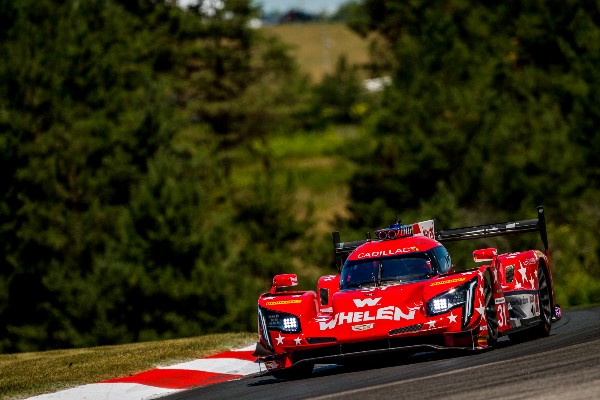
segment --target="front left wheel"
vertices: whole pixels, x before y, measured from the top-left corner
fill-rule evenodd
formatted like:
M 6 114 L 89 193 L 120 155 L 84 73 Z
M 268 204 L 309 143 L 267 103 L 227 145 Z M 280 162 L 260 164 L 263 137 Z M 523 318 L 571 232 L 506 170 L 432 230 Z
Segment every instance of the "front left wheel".
M 487 342 L 488 346 L 492 347 L 496 345 L 498 337 L 498 320 L 497 311 L 494 298 L 493 297 L 493 292 L 491 283 L 489 277 L 486 277 L 485 282 L 484 290 L 485 306 L 485 313 L 486 321 L 488 328 L 488 337 Z
M 314 365 L 310 363 L 301 363 L 294 366 L 287 368 L 278 370 L 270 371 L 269 372 L 272 376 L 278 379 L 291 380 L 303 379 L 311 376 L 313 369 Z

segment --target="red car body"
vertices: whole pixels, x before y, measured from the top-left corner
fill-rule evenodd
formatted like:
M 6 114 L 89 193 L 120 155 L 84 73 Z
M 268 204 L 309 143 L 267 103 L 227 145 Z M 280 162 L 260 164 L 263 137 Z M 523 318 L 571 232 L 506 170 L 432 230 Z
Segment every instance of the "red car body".
M 283 289 L 297 285 L 296 274 L 284 274 L 275 276 L 270 292 L 262 294 L 258 300 L 258 324 L 259 340 L 255 354 L 275 377 L 294 378 L 311 373 L 314 363 L 343 363 L 346 359 L 386 352 L 455 349 L 484 349 L 494 346 L 499 336 L 508 335 L 513 341 L 549 335 L 552 320 L 560 317 L 560 309 L 555 305 L 543 207 L 538 207 L 538 219 L 457 229 L 435 232 L 433 220 L 407 225 L 394 224 L 390 228 L 376 231 L 377 238 L 347 243 L 340 242 L 338 233 L 334 232 L 334 248 L 339 274 L 323 276 L 319 279 L 317 291 L 296 291 Z M 478 249 L 473 252 L 474 261 L 484 263 L 476 268 L 456 273 L 443 242 L 528 232 L 539 231 L 546 251 L 532 250 L 498 255 L 494 248 Z

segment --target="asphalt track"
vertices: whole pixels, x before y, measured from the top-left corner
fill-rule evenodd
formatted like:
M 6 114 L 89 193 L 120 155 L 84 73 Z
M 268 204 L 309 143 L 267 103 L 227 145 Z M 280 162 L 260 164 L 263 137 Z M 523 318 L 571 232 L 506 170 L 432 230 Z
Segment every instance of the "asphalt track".
M 311 378 L 293 381 L 278 380 L 266 374 L 181 392 L 162 398 L 171 400 L 248 399 L 276 399 L 280 400 L 309 399 L 448 399 L 600 399 L 600 306 L 588 309 L 565 311 L 562 319 L 553 325 L 550 337 L 516 344 L 504 337 L 500 340 L 496 349 L 479 353 L 439 354 L 423 353 L 408 357 L 392 359 L 382 358 L 351 367 L 331 366 L 317 366 Z

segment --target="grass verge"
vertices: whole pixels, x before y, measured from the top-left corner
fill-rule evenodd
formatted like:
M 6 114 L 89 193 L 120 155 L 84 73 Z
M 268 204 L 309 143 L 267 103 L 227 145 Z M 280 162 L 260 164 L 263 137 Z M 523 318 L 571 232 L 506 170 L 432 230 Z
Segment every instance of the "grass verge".
M 225 351 L 244 347 L 256 342 L 256 333 L 244 333 L 218 334 L 189 338 L 89 348 L 60 350 L 0 355 L 0 399 L 22 399 L 39 394 L 48 393 L 73 387 L 136 374 L 161 366 L 171 365 L 204 357 Z
M 315 82 L 319 82 L 325 74 L 332 74 L 339 56 L 345 56 L 351 65 L 359 65 L 366 64 L 369 60 L 369 41 L 361 37 L 342 23 L 324 23 L 317 23 L 268 25 L 263 28 L 267 33 L 278 36 L 283 42 L 291 46 L 291 53 L 298 62 L 302 71 L 308 74 Z

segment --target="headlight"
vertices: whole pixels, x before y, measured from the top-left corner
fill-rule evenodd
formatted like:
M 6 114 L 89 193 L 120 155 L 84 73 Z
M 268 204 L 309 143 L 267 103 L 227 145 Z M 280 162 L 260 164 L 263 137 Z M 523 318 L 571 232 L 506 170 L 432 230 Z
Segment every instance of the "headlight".
M 259 308 L 259 313 L 264 319 L 264 323 L 267 330 L 274 330 L 279 331 L 285 333 L 297 333 L 301 332 L 301 327 L 299 318 L 292 314 L 281 312 L 274 311 L 260 307 Z
M 465 326 L 468 322 L 473 313 L 473 305 L 475 289 L 478 281 L 476 276 L 475 278 L 468 282 L 432 298 L 427 303 L 427 315 L 432 316 L 442 314 L 448 312 L 452 309 L 458 307 L 463 307 L 463 326 Z

